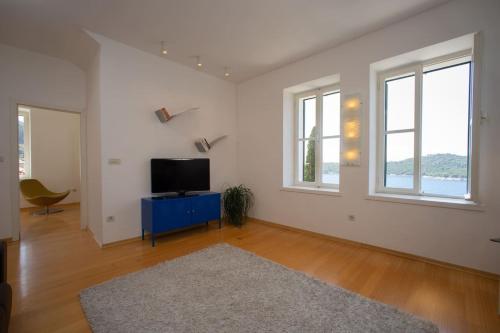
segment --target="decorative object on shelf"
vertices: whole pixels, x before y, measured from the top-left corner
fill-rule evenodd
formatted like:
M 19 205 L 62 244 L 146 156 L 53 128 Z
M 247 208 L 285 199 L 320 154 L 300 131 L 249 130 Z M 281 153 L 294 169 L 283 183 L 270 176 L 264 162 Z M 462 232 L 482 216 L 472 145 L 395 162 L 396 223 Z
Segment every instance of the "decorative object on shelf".
M 190 108 L 178 113 L 174 114 L 170 114 L 168 110 L 166 108 L 162 108 L 156 111 L 155 112 L 155 113 L 160 121 L 160 122 L 165 123 L 169 121 L 173 118 L 181 114 L 186 112 L 198 110 L 200 108 L 198 107 L 192 107 L 194 108 Z
M 500 243 L 500 238 L 492 238 L 494 239 L 490 239 L 490 241 Z
M 244 185 L 240 184 L 239 186 L 230 187 L 225 190 L 222 195 L 223 203 L 224 218 L 226 218 L 229 223 L 239 227 L 243 225 L 245 221 L 248 216 L 249 209 L 253 206 L 254 200 L 254 196 L 251 190 Z
M 344 95 L 341 108 L 342 130 L 341 162 L 343 166 L 360 166 L 361 162 L 361 111 L 362 101 L 359 94 Z
M 207 152 L 219 141 L 227 137 L 227 135 L 223 135 L 215 139 L 210 142 L 205 138 L 201 138 L 196 141 L 195 144 L 199 152 Z

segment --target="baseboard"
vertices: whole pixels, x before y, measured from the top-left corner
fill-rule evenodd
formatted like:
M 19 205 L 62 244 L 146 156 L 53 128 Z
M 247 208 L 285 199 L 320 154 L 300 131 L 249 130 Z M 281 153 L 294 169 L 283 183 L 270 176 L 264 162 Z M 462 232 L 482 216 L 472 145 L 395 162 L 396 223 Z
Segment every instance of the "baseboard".
M 57 204 L 49 207 L 58 207 L 63 208 L 69 206 L 79 206 L 80 204 L 80 202 L 73 202 L 71 203 Z M 20 211 L 26 212 L 25 211 L 39 210 L 43 208 L 44 207 L 34 206 L 29 206 L 31 207 L 26 207 L 20 208 Z
M 334 241 L 365 248 L 397 256 L 412 260 L 414 260 L 443 267 L 473 274 L 486 278 L 494 280 L 500 280 L 500 275 L 475 269 L 450 263 L 444 262 L 437 260 L 420 256 L 381 247 L 360 242 L 349 240 L 342 238 L 319 233 L 298 228 L 254 218 L 249 218 L 249 222 L 257 223 L 299 233 L 306 234 L 311 236 Z
M 112 247 L 114 246 L 126 244 L 140 240 L 141 241 L 143 241 L 141 236 L 136 236 L 134 237 L 125 239 L 112 242 L 104 244 L 100 247 L 105 248 Z M 193 230 L 201 227 L 205 225 L 203 224 L 197 224 L 199 225 L 194 225 L 181 228 L 170 231 L 157 234 L 155 234 L 155 237 L 160 237 L 174 234 L 179 233 L 184 231 Z M 150 240 L 151 234 L 147 232 L 146 232 L 144 238 L 145 236 L 145 240 Z M 209 221 L 209 223 L 218 223 L 217 219 L 212 221 Z M 147 243 L 150 244 L 150 242 Z
M 112 242 L 104 244 L 101 245 L 101 248 L 106 248 L 122 245 L 138 241 L 142 241 L 142 237 L 141 236 L 137 236 L 135 237 L 134 237 L 122 240 Z
M 90 234 L 99 247 L 101 248 L 103 247 L 102 245 L 97 239 L 94 233 L 90 228 L 90 227 L 87 226 L 86 228 L 82 229 L 82 231 L 86 231 L 86 232 L 90 233 Z
M 12 237 L 6 237 L 8 238 L 4 238 L 0 239 L 0 241 L 1 241 L 3 242 L 4 241 L 8 243 L 6 244 L 10 244 L 19 242 L 19 240 L 13 240 Z

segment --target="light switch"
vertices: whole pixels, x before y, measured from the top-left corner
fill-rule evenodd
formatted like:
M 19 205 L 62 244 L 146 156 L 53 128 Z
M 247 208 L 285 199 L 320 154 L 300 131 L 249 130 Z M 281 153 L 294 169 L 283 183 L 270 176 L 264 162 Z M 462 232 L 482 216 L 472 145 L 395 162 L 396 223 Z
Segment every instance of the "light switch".
M 111 165 L 120 165 L 121 163 L 121 159 L 117 158 L 112 158 L 108 159 L 108 164 Z

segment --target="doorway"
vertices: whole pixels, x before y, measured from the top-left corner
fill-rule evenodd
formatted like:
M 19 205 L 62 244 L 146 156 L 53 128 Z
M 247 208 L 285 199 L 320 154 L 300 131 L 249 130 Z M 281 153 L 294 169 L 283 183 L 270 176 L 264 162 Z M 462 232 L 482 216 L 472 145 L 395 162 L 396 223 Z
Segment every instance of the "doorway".
M 81 141 L 81 113 L 17 104 L 17 118 L 18 134 L 17 143 L 18 165 L 18 183 L 21 189 L 19 193 L 19 235 L 24 239 L 32 239 L 60 232 L 80 229 L 80 204 L 82 200 L 82 156 Z

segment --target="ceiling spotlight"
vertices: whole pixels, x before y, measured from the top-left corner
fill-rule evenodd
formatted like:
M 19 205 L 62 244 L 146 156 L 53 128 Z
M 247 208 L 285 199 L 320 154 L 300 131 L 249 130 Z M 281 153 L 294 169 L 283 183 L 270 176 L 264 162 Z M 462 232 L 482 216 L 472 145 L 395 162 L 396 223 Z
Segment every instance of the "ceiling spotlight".
M 231 75 L 230 70 L 228 67 L 225 67 L 224 70 L 224 75 L 225 77 L 229 77 Z
M 203 65 L 201 61 L 201 60 L 200 56 L 196 56 L 196 64 L 198 68 L 201 68 Z
M 166 55 L 167 55 L 168 52 L 166 48 L 165 49 L 165 45 L 164 41 L 161 41 L 161 54 Z

